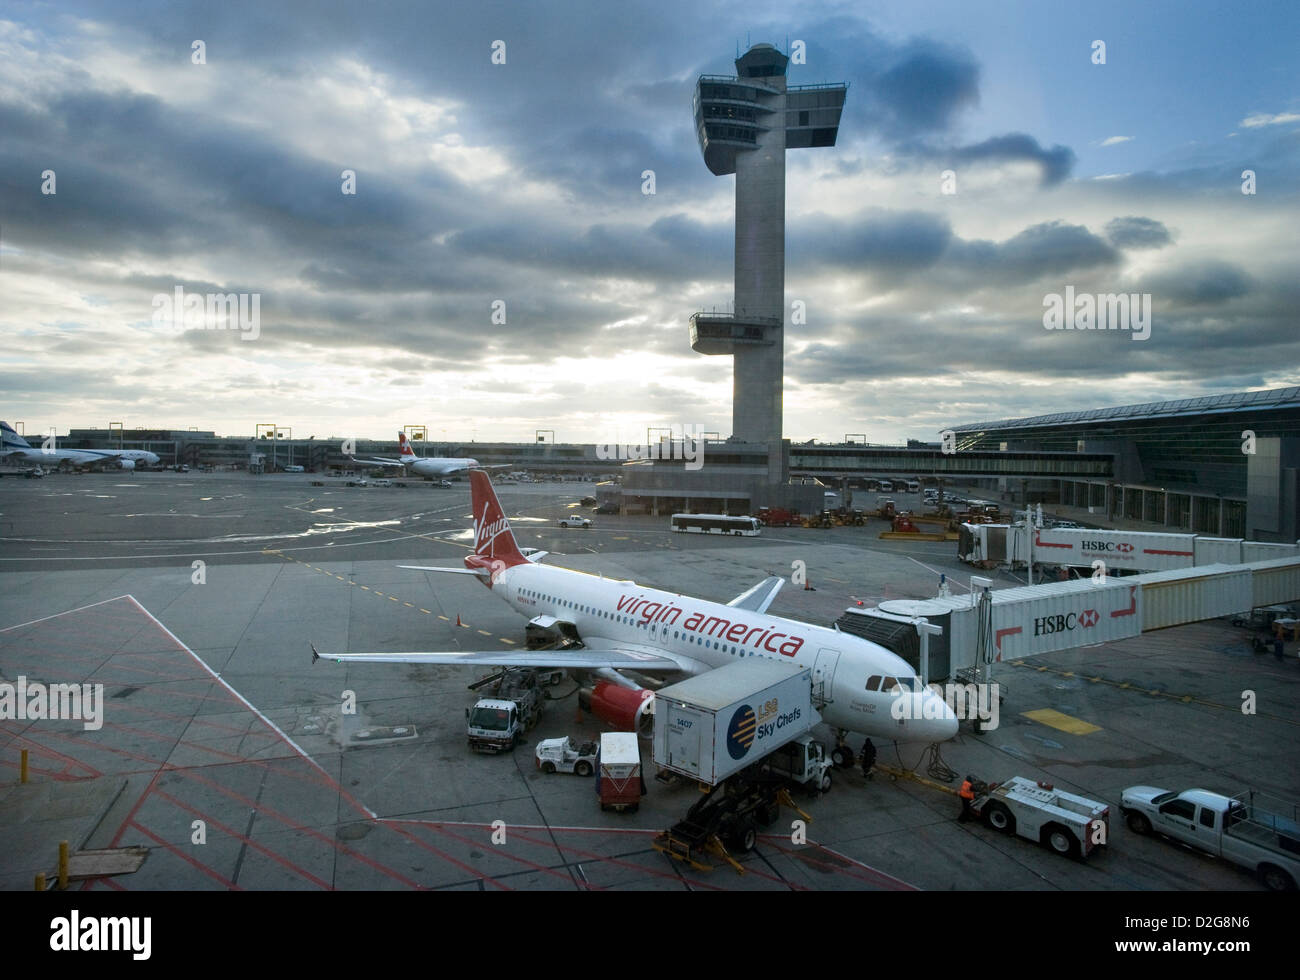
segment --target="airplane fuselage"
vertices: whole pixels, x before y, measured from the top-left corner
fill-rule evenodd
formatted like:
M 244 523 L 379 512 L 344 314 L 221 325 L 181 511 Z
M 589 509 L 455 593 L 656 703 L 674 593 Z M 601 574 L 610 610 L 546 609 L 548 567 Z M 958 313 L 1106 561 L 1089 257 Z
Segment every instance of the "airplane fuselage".
M 405 460 L 405 465 L 410 472 L 423 477 L 444 477 L 454 473 L 463 472 L 479 465 L 477 461 L 471 458 L 409 457 Z
M 953 737 L 958 722 L 946 703 L 932 691 L 923 689 L 914 671 L 901 657 L 874 643 L 835 630 L 700 599 L 553 566 L 530 564 L 497 569 L 488 585 L 526 618 L 548 615 L 573 624 L 579 635 L 616 642 L 621 647 L 636 646 L 680 660 L 688 673 L 702 672 L 747 657 L 760 657 L 795 664 L 812 670 L 814 691 L 823 696 L 822 719 L 834 728 L 892 740 L 934 742 Z M 898 696 L 911 697 L 914 703 L 902 719 L 892 717 L 890 708 Z M 888 694 L 890 677 L 909 694 Z

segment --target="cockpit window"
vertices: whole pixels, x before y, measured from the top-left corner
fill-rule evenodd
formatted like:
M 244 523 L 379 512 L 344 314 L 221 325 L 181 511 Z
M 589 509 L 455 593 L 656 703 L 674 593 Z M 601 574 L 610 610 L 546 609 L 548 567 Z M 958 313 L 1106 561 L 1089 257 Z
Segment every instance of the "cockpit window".
M 902 677 L 897 679 L 899 685 L 902 689 L 914 692 L 920 692 L 922 689 L 920 678 L 915 675 L 910 677 Z
M 880 685 L 881 677 L 878 675 L 869 676 L 864 689 L 869 692 L 878 690 Z
M 898 679 L 893 677 L 884 677 L 881 689 L 882 692 L 888 692 L 898 685 Z

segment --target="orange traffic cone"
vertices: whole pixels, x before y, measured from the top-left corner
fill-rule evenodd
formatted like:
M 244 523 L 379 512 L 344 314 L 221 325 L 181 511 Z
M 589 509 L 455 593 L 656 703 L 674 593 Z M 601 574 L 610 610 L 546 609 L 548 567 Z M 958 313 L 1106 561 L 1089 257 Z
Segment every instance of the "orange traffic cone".
M 461 619 L 458 613 L 456 620 L 456 625 L 459 627 L 463 627 L 464 625 L 461 620 Z

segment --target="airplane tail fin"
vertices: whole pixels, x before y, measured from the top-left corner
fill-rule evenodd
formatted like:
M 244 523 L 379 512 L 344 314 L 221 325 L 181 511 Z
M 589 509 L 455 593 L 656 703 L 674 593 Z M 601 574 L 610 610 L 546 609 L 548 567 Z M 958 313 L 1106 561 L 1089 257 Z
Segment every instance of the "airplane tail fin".
M 486 471 L 471 470 L 469 474 L 474 525 L 474 542 L 473 555 L 466 558 L 466 564 L 482 566 L 486 562 L 502 562 L 508 567 L 529 563 L 520 551 L 509 523 L 505 516 Z
M 23 437 L 18 434 L 7 422 L 0 421 L 0 437 L 2 437 L 2 442 L 4 450 L 27 449 L 32 448 Z
M 404 431 L 398 432 L 399 450 L 399 457 L 404 464 L 417 458 Z

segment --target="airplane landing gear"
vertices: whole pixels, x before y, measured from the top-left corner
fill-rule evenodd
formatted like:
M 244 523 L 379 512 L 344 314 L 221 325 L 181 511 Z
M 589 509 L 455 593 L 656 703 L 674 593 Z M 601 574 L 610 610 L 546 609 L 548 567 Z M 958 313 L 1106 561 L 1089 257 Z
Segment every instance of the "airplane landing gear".
M 845 731 L 836 731 L 837 745 L 831 750 L 831 761 L 836 768 L 848 768 L 852 766 L 856 757 L 855 753 L 845 741 Z

